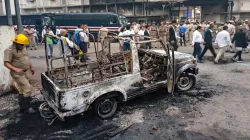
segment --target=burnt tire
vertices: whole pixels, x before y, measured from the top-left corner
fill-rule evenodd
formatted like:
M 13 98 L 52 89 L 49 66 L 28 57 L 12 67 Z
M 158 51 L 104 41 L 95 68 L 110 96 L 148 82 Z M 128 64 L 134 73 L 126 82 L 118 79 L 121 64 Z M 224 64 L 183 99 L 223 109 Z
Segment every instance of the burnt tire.
M 94 108 L 95 113 L 102 119 L 106 119 L 112 117 L 115 113 L 118 107 L 118 105 L 117 101 L 115 97 L 103 96 L 101 97 L 100 97 L 95 101 L 93 106 Z
M 196 83 L 196 77 L 194 75 L 186 74 L 182 74 L 178 79 L 178 80 L 175 86 L 176 91 L 188 91 L 193 89 Z

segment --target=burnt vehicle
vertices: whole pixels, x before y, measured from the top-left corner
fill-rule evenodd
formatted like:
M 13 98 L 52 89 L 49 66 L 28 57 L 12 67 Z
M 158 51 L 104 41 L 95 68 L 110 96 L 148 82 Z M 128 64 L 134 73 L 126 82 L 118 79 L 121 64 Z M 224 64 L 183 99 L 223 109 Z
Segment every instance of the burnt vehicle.
M 111 42 L 104 48 L 100 48 L 94 41 L 95 52 L 91 55 L 97 58 L 95 59 L 91 58 L 91 60 L 84 63 L 73 63 L 70 61 L 73 56 L 68 56 L 64 55 L 61 57 L 51 59 L 50 62 L 46 57 L 47 71 L 41 74 L 42 88 L 41 92 L 46 102 L 41 105 L 39 109 L 41 114 L 45 119 L 50 120 L 50 124 L 57 118 L 63 121 L 65 117 L 67 117 L 82 113 L 92 108 L 100 118 L 105 119 L 113 116 L 117 109 L 118 103 L 122 103 L 141 95 L 165 88 L 168 93 L 172 94 L 175 88 L 182 91 L 190 90 L 195 84 L 195 76 L 198 72 L 196 60 L 193 56 L 178 52 L 173 52 L 173 47 L 168 44 L 165 45 L 161 40 L 151 38 L 148 40 L 137 42 L 130 40 L 130 46 L 128 50 L 124 51 L 118 48 L 118 52 L 112 51 Z M 157 42 L 162 46 L 163 50 L 151 50 L 141 49 L 139 46 L 146 43 L 150 43 L 153 42 Z M 128 38 L 112 36 L 105 38 L 109 40 L 112 39 L 127 40 Z M 62 67 L 55 68 L 55 61 L 60 59 L 63 63 Z

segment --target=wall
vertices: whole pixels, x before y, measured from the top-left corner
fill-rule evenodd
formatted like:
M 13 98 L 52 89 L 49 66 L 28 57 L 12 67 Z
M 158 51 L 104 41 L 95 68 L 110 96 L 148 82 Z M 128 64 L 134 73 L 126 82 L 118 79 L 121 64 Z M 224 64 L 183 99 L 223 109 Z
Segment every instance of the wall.
M 11 9 L 11 13 L 14 14 L 15 14 L 15 11 L 14 0 L 10 0 Z M 2 4 L 3 8 L 2 6 L 3 10 L 3 13 L 6 14 L 5 5 L 5 0 L 2 0 Z
M 13 27 L 5 26 L 0 26 L 0 47 L 1 45 L 0 50 L 0 72 L 1 70 L 0 75 L 0 95 L 1 93 L 1 92 L 7 88 L 8 88 L 10 81 L 9 69 L 8 71 L 7 67 L 6 69 L 3 63 L 4 51 L 7 48 L 12 44 L 12 41 L 11 41 L 15 36 L 14 28 Z
M 239 3 L 238 3 L 240 10 L 240 12 L 249 12 L 250 11 L 249 6 L 250 8 L 250 1 L 248 0 L 239 0 Z
M 0 0 L 0 15 L 3 15 L 4 14 L 3 9 L 3 4 L 2 0 Z
M 225 19 L 222 19 L 221 16 L 221 12 L 223 12 L 227 10 L 222 6 L 224 5 L 209 5 L 205 7 L 203 7 L 202 12 L 204 12 L 204 20 L 209 21 L 224 22 Z

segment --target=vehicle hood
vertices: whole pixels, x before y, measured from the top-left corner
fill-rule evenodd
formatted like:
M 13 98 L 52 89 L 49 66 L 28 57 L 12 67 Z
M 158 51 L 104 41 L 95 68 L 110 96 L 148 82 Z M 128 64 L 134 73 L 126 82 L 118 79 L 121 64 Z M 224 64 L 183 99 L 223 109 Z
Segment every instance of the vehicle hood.
M 192 55 L 185 53 L 175 51 L 174 54 L 176 63 L 177 62 L 178 63 L 184 61 L 193 60 L 194 58 Z M 152 52 L 157 53 L 159 55 L 166 56 L 166 52 L 163 50 L 152 50 Z M 170 53 L 172 53 L 171 51 Z

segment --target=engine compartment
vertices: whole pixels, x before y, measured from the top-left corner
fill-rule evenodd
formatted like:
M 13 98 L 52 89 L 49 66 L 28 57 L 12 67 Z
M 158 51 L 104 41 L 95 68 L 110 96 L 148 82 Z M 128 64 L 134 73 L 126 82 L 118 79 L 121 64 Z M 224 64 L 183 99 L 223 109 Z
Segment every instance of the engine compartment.
M 140 67 L 141 71 L 141 75 L 143 79 L 144 84 L 151 84 L 156 83 L 161 81 L 165 81 L 167 78 L 167 62 L 164 57 L 164 56 L 158 54 L 149 50 L 139 49 L 138 51 Z

